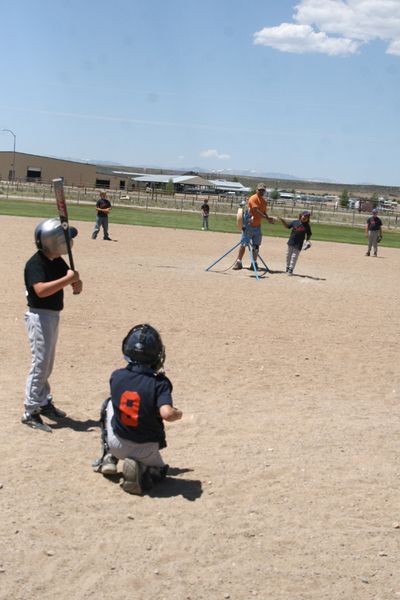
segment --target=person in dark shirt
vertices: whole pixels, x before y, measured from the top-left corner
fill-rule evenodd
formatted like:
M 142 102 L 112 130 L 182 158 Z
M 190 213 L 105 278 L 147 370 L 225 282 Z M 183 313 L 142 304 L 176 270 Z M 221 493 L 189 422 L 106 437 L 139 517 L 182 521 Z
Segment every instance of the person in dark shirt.
M 104 403 L 101 412 L 103 455 L 93 466 L 104 475 L 116 475 L 118 459 L 124 460 L 122 487 L 126 492 L 139 495 L 155 483 L 165 478 L 168 467 L 161 458 L 160 449 L 166 448 L 166 439 L 163 421 L 175 421 L 182 418 L 182 412 L 173 407 L 172 393 L 173 385 L 161 370 L 165 359 L 165 350 L 159 333 L 150 324 L 140 324 L 131 329 L 122 342 L 122 352 L 129 365 L 113 372 L 110 379 L 111 396 Z
M 365 227 L 365 234 L 368 239 L 368 248 L 365 256 L 370 256 L 371 250 L 373 248 L 373 256 L 377 257 L 378 248 L 378 244 L 382 238 L 382 222 L 378 215 L 378 211 L 375 207 L 371 212 L 371 216 L 367 220 Z
M 51 427 L 42 421 L 42 416 L 55 420 L 66 416 L 65 412 L 55 407 L 50 390 L 49 378 L 51 374 L 54 362 L 59 325 L 60 313 L 64 306 L 64 287 L 71 285 L 75 294 L 82 292 L 82 283 L 78 272 L 71 270 L 61 256 L 68 253 L 64 231 L 58 218 L 52 218 L 40 222 L 35 229 L 35 242 L 38 250 L 26 263 L 24 273 L 28 309 L 25 315 L 25 321 L 31 349 L 32 361 L 25 389 L 24 412 L 21 422 L 33 428 L 52 433 Z M 70 226 L 69 232 L 71 239 L 77 235 L 77 230 Z
M 95 226 L 92 235 L 92 239 L 96 239 L 101 227 L 103 228 L 103 239 L 107 241 L 111 241 L 108 231 L 108 215 L 112 207 L 110 202 L 106 197 L 106 193 L 103 189 L 100 193 L 100 197 L 96 203 L 96 210 L 97 212 Z
M 309 222 L 311 213 L 306 210 L 299 214 L 299 219 L 288 222 L 282 218 L 279 219 L 285 227 L 291 230 L 291 232 L 287 243 L 288 247 L 286 259 L 286 271 L 288 275 L 292 275 L 300 253 L 302 249 L 307 249 L 311 247 L 310 239 L 312 235 L 311 227 Z M 304 245 L 305 240 L 306 240 L 306 244 Z
M 208 230 L 208 223 L 210 208 L 207 200 L 204 200 L 204 202 L 201 207 L 202 215 L 202 230 Z

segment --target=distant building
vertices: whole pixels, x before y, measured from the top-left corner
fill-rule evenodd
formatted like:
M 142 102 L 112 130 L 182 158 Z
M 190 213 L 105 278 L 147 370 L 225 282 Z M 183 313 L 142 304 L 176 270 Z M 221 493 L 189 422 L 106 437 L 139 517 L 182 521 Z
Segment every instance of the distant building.
M 218 193 L 225 194 L 239 195 L 243 194 L 247 194 L 251 192 L 251 188 L 243 186 L 240 182 L 221 180 L 210 180 L 210 182 L 215 188 Z
M 127 190 L 132 188 L 132 177 L 135 173 L 120 173 L 90 163 L 67 160 L 31 154 L 15 152 L 15 177 L 16 181 L 47 183 L 51 182 L 54 178 L 63 177 L 66 185 L 81 187 L 95 187 L 118 190 Z M 0 151 L 0 180 L 11 180 L 14 156 L 12 151 Z
M 197 175 L 156 174 L 142 174 L 132 178 L 133 179 L 135 186 L 142 186 L 146 188 L 157 189 L 164 189 L 168 183 L 172 182 L 175 192 L 197 193 L 202 192 L 211 193 L 215 193 L 214 187 L 209 180 Z

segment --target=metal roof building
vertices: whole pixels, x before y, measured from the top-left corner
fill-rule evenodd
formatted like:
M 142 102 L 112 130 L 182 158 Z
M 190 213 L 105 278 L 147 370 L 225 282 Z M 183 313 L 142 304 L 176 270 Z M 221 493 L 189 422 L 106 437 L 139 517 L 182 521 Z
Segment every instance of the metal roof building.
M 171 181 L 178 188 L 184 189 L 186 185 L 191 188 L 199 188 L 199 190 L 210 190 L 216 193 L 225 193 L 246 194 L 250 192 L 251 188 L 243 186 L 240 182 L 236 182 L 223 180 L 208 180 L 198 175 L 184 175 L 162 174 L 143 174 L 132 178 L 136 183 L 145 183 L 149 185 L 156 184 L 166 184 Z
M 148 174 L 144 175 L 141 175 L 137 177 L 133 177 L 134 182 L 153 183 L 161 183 L 166 184 L 171 181 L 172 181 L 174 185 L 185 185 L 192 186 L 205 187 L 209 188 L 214 187 L 211 182 L 199 176 L 184 175 L 180 176 L 169 174 Z
M 222 191 L 229 192 L 227 191 L 238 193 L 249 193 L 251 190 L 251 188 L 243 186 L 240 182 L 229 181 L 223 180 L 210 180 L 210 183 L 217 189 Z

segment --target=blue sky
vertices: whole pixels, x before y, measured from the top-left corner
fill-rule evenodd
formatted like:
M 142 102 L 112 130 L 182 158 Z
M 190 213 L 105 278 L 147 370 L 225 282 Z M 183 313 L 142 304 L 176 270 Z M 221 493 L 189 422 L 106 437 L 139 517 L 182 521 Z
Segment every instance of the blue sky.
M 339 182 L 400 185 L 398 153 L 400 135 L 400 0 L 113 0 L 18 0 L 2 2 L 0 52 L 0 128 L 11 129 L 16 135 L 17 150 L 29 153 L 140 166 L 156 165 L 166 169 L 199 167 L 214 171 L 223 170 L 289 174 L 303 178 L 326 179 Z M 12 135 L 0 131 L 0 150 L 12 149 Z

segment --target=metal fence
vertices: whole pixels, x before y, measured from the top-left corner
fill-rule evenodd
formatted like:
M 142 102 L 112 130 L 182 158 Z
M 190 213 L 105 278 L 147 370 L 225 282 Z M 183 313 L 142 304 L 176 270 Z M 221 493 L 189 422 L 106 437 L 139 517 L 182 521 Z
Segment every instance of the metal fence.
M 137 208 L 148 210 L 166 210 L 199 213 L 204 200 L 207 199 L 212 214 L 227 215 L 235 216 L 241 198 L 233 196 L 175 193 L 170 195 L 161 190 L 153 189 L 149 192 L 144 189 L 137 189 L 129 192 L 123 191 L 107 190 L 107 196 L 113 206 Z M 368 213 L 361 213 L 357 210 L 338 207 L 332 202 L 309 202 L 289 201 L 285 203 L 281 201 L 269 200 L 269 215 L 291 219 L 297 218 L 300 212 L 306 209 L 312 213 L 312 222 L 321 224 L 344 225 L 355 227 L 364 227 Z M 48 202 L 54 202 L 54 191 L 51 183 L 40 183 L 10 182 L 0 182 L 0 198 Z M 78 187 L 66 186 L 65 191 L 66 198 L 69 204 L 95 204 L 99 196 L 99 188 Z M 399 230 L 400 224 L 400 209 L 380 211 L 380 215 L 385 229 Z

